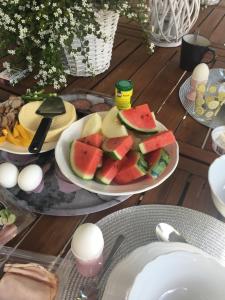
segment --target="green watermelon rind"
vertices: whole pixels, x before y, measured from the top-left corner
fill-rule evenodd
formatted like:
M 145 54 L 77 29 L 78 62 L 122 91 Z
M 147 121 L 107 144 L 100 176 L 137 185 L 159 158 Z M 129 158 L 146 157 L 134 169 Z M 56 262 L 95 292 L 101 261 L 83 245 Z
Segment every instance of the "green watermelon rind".
M 150 133 L 154 134 L 158 132 L 157 128 L 156 130 L 157 126 L 154 128 L 150 129 L 146 130 L 148 129 L 142 129 L 134 126 L 129 123 L 131 122 L 128 122 L 128 120 L 124 118 L 124 117 L 121 113 L 120 111 L 118 114 L 118 116 L 119 120 L 129 129 L 136 130 L 134 131 L 141 132 Z
M 165 149 L 161 149 L 161 153 L 160 157 L 150 168 L 148 172 L 150 176 L 154 178 L 155 179 L 159 177 L 165 170 L 167 167 L 170 161 L 170 157 L 168 153 Z
M 101 173 L 97 171 L 96 175 L 95 176 L 95 180 L 98 182 L 102 183 L 106 185 L 109 185 L 112 181 L 113 180 L 109 179 L 105 176 L 103 176 L 98 173 Z
M 107 155 L 108 156 L 115 160 L 121 160 L 122 158 L 118 153 L 117 151 L 112 151 L 108 150 L 104 147 L 102 147 L 103 150 Z

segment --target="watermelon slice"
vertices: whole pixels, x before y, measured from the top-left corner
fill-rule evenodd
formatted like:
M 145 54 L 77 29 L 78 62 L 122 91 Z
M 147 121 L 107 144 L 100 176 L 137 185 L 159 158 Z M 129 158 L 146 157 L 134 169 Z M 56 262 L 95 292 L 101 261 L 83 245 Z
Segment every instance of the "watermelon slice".
M 164 171 L 169 163 L 170 159 L 170 157 L 168 153 L 165 149 L 159 149 L 149 153 L 145 156 L 145 159 L 149 166 L 149 169 L 148 174 L 154 179 L 160 176 Z
M 120 170 L 114 179 L 114 182 L 118 184 L 126 184 L 130 183 L 146 174 L 147 163 L 145 162 L 141 153 L 133 151 L 131 151 L 127 154 L 126 158 L 120 167 Z
M 141 143 L 139 144 L 139 148 L 143 154 L 145 154 L 149 152 L 151 152 L 160 148 L 162 148 L 168 145 L 176 142 L 175 136 L 174 135 L 172 131 L 163 131 L 161 132 L 156 134 L 148 138 Z
M 70 154 L 70 161 L 71 167 L 75 174 L 82 178 L 83 179 L 89 180 L 93 179 L 97 167 L 100 163 L 102 158 L 102 151 L 99 149 L 95 147 L 81 142 L 77 140 L 75 140 L 72 144 Z
M 153 132 L 157 131 L 156 126 L 154 114 L 150 111 L 149 107 L 147 104 L 143 104 L 130 109 L 124 110 L 119 111 L 118 115 L 121 122 L 125 124 L 128 128 L 134 129 L 141 132 Z
M 97 171 L 96 174 L 96 179 L 102 183 L 106 184 L 110 184 L 118 172 L 122 161 L 118 160 L 115 160 L 109 157 L 105 157 L 107 158 L 104 158 L 102 168 Z
M 127 153 L 131 148 L 133 144 L 133 139 L 129 134 L 128 136 L 113 138 L 107 139 L 103 142 L 102 149 L 109 155 L 114 159 L 119 160 L 121 160 Z
M 103 141 L 103 137 L 101 133 L 97 132 L 99 133 L 92 134 L 83 138 L 81 138 L 78 140 L 84 143 L 87 144 L 94 146 L 98 148 L 100 147 Z

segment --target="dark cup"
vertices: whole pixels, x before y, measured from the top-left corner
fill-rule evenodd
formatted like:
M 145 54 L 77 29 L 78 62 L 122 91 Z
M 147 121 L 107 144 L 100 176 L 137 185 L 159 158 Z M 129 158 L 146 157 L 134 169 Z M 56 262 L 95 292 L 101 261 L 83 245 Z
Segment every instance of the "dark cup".
M 193 70 L 202 60 L 204 56 L 207 52 L 211 52 L 212 54 L 212 58 L 210 61 L 204 62 L 208 64 L 214 61 L 215 61 L 215 50 L 209 47 L 210 45 L 210 41 L 206 38 L 202 36 L 198 35 L 196 39 L 195 34 L 188 34 L 184 36 L 183 35 L 182 42 L 181 50 L 180 63 L 180 67 L 184 70 L 189 71 L 193 71 Z

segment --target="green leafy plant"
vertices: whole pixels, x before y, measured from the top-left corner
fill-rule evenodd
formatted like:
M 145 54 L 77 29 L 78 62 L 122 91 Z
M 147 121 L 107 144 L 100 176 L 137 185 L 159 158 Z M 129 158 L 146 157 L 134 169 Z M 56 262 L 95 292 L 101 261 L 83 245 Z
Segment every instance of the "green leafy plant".
M 40 86 L 44 86 L 48 84 L 53 84 L 54 88 L 57 89 L 66 84 L 66 74 L 69 72 L 64 67 L 62 62 L 63 48 L 67 48 L 70 54 L 75 57 L 79 54 L 83 55 L 83 62 L 90 66 L 88 61 L 89 45 L 87 35 L 92 34 L 99 38 L 104 38 L 101 33 L 100 26 L 95 17 L 96 11 L 100 9 L 110 10 L 118 13 L 122 16 L 126 16 L 139 22 L 145 32 L 149 31 L 149 8 L 146 4 L 146 0 L 135 1 L 133 4 L 128 0 L 59 0 L 0 0 L 0 50 L 2 54 L 7 54 L 11 57 L 5 61 L 4 66 L 10 71 L 11 66 L 27 68 L 31 72 L 35 72 L 35 76 Z M 75 49 L 71 47 L 74 35 L 80 38 L 81 46 Z M 154 45 L 150 45 L 151 49 Z

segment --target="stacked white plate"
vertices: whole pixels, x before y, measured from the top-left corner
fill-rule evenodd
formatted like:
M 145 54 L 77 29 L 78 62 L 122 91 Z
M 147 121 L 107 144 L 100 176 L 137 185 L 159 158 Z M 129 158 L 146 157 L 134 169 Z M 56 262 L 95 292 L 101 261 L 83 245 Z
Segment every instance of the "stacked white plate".
M 118 263 L 111 273 L 108 279 L 105 290 L 103 294 L 102 300 L 198 300 L 225 300 L 225 267 L 218 261 L 194 246 L 181 243 L 171 243 L 155 242 L 139 248 L 138 248 Z

